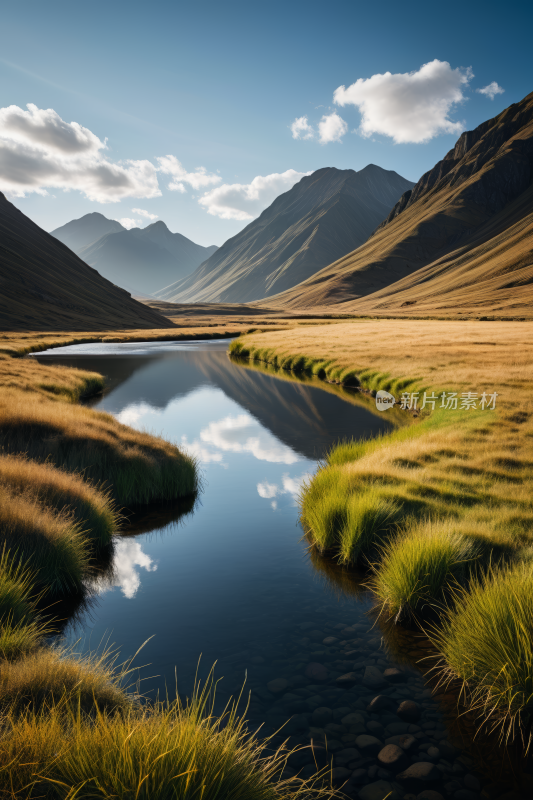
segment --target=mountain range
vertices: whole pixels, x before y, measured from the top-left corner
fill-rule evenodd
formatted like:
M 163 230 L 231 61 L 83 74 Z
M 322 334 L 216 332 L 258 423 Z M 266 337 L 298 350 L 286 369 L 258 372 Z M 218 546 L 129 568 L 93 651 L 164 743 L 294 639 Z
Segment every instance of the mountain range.
M 142 229 L 138 228 L 127 230 L 117 221 L 108 219 L 95 211 L 52 231 L 52 235 L 64 243 L 82 259 L 110 281 L 134 294 L 150 295 L 170 283 L 185 277 L 217 250 L 216 246 L 202 247 L 179 233 L 172 233 L 163 221 L 158 221 Z
M 135 328 L 170 328 L 173 324 L 153 309 L 135 300 L 125 291 L 104 278 L 76 255 L 64 244 L 38 226 L 13 205 L 0 192 L 0 329 L 12 331 L 64 331 L 82 331 Z
M 238 234 L 227 241 L 189 276 L 155 293 L 159 299 L 175 302 L 247 302 L 268 298 L 301 282 L 332 262 L 363 244 L 379 224 L 385 219 L 404 192 L 415 185 L 398 174 L 373 165 L 369 165 L 360 171 L 323 168 L 303 178 L 287 192 L 279 196 L 265 211 Z
M 460 136 L 454 148 L 403 195 L 387 217 L 363 246 L 339 259 L 298 285 L 269 299 L 269 307 L 288 309 L 312 309 L 338 313 L 432 316 L 466 315 L 530 316 L 533 297 L 533 97 L 533 92 L 496 116 Z

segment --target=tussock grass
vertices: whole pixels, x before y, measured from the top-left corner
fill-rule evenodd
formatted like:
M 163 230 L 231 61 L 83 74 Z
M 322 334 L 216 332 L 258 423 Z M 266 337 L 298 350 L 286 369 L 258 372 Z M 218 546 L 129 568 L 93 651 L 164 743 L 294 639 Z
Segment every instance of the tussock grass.
M 35 610 L 37 599 L 34 595 L 34 579 L 32 573 L 20 564 L 15 564 L 8 551 L 4 545 L 0 554 L 0 625 L 8 622 L 16 625 L 29 621 Z
M 120 517 L 110 496 L 110 491 L 96 488 L 76 474 L 58 468 L 49 463 L 39 463 L 24 456 L 8 456 L 0 454 L 0 484 L 6 485 L 13 491 L 32 495 L 49 507 L 60 512 L 66 510 L 72 513 L 74 520 L 83 528 L 87 540 L 96 548 L 107 546 L 110 542 L 113 534 L 119 531 Z
M 41 643 L 48 630 L 43 624 L 36 620 L 12 623 L 9 618 L 0 624 L 0 659 L 7 661 L 13 661 L 28 655 L 34 651 Z M 6 664 L 0 663 L 0 675 Z
M 42 462 L 47 461 L 62 469 L 80 474 L 95 484 L 102 485 L 110 489 L 113 497 L 121 504 L 139 504 L 185 496 L 194 493 L 198 487 L 196 461 L 177 447 L 158 437 L 136 431 L 120 423 L 111 415 L 86 408 L 63 403 L 54 403 L 39 396 L 6 391 L 0 398 L 0 444 L 7 453 L 16 454 L 24 452 L 31 458 Z
M 505 737 L 512 737 L 514 733 L 521 732 L 525 737 L 526 746 L 530 745 L 533 716 L 533 565 L 529 562 L 523 562 L 500 569 L 491 568 L 486 575 L 472 583 L 468 590 L 457 593 L 454 607 L 449 613 L 442 629 L 434 631 L 432 637 L 444 659 L 441 669 L 444 679 L 462 681 L 471 705 L 500 728 Z
M 115 714 L 100 710 L 91 719 L 65 701 L 50 706 L 45 713 L 32 710 L 21 716 L 8 712 L 6 730 L 0 744 L 0 782 L 13 789 L 12 798 L 31 789 L 32 795 L 71 798 L 82 796 L 105 800 L 133 798 L 140 800 L 213 800 L 223 798 L 234 800 L 305 800 L 336 797 L 335 791 L 294 780 L 282 780 L 279 776 L 288 754 L 281 751 L 268 757 L 264 756 L 264 743 L 248 735 L 243 718 L 237 715 L 236 704 L 231 704 L 222 717 L 213 717 L 210 691 L 196 691 L 191 701 L 140 707 L 132 706 L 123 713 Z
M 89 562 L 89 549 L 80 527 L 69 513 L 54 511 L 50 509 L 30 494 L 24 495 L 0 484 L 0 546 L 10 551 L 10 559 L 15 569 L 30 570 L 33 574 L 36 586 L 52 594 L 81 591 L 83 576 Z
M 408 620 L 433 610 L 442 610 L 443 604 L 452 591 L 467 581 L 480 554 L 480 547 L 471 539 L 461 534 L 451 519 L 441 521 L 412 524 L 408 530 L 399 534 L 383 547 L 380 560 L 374 564 L 374 574 L 371 586 L 385 614 L 389 617 L 394 617 L 395 621 Z

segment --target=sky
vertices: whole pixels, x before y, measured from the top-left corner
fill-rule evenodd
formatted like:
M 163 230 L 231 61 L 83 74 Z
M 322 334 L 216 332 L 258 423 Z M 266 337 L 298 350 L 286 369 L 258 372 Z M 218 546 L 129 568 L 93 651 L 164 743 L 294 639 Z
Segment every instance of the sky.
M 95 210 L 132 228 L 163 220 L 170 228 L 205 246 L 222 243 L 241 230 L 278 196 L 307 174 L 323 167 L 360 170 L 371 162 L 415 182 L 453 147 L 462 130 L 470 130 L 533 91 L 533 65 L 530 34 L 533 22 L 533 4 L 511 0 L 507 3 L 477 2 L 340 2 L 203 2 L 82 2 L 57 0 L 20 0 L 3 6 L 0 33 L 0 191 L 37 224 L 49 231 Z

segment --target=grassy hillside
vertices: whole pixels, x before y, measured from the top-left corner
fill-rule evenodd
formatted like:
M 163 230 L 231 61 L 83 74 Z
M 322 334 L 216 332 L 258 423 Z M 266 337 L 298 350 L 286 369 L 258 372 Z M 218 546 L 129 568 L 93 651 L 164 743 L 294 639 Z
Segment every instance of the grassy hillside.
M 317 309 L 356 314 L 429 316 L 484 315 L 499 317 L 531 317 L 531 300 L 533 232 L 533 188 L 531 184 L 533 157 L 533 93 L 472 131 L 463 133 L 452 151 L 417 183 L 413 190 L 405 194 L 387 219 L 364 245 L 292 289 L 269 299 L 269 306 L 287 309 Z
M 120 327 L 137 328 L 169 328 L 169 322 L 152 309 L 132 299 L 128 293 L 106 280 L 79 258 L 63 244 L 40 228 L 17 209 L 0 192 L 0 330 L 9 331 L 61 330 L 80 331 L 115 329 Z

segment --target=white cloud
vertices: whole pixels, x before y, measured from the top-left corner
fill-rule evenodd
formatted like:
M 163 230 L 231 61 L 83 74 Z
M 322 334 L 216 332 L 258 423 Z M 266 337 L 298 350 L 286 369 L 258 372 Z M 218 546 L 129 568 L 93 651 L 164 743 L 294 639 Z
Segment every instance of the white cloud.
M 158 214 L 152 214 L 145 210 L 138 208 L 134 208 L 133 207 L 132 212 L 137 214 L 142 217 L 150 220 L 154 220 L 158 218 Z
M 343 135 L 345 135 L 348 129 L 348 125 L 335 111 L 328 115 L 323 115 L 318 125 L 319 131 L 319 139 L 321 144 L 326 144 L 332 142 L 340 142 Z
M 281 495 L 288 494 L 292 496 L 293 501 L 295 503 L 300 491 L 302 484 L 311 477 L 311 473 L 305 473 L 297 477 L 290 477 L 288 473 L 282 475 L 282 486 L 264 481 L 257 484 L 257 490 L 260 497 L 267 499 L 271 499 Z M 270 504 L 275 510 L 277 506 L 276 500 Z
M 32 192 L 46 194 L 48 189 L 78 190 L 84 193 L 88 199 L 102 203 L 117 202 L 126 197 L 152 198 L 161 195 L 158 184 L 156 167 L 147 160 L 129 160 L 122 162 L 111 162 L 104 153 L 106 146 L 96 135 L 76 122 L 67 123 L 52 109 L 41 109 L 29 103 L 26 111 L 14 105 L 0 109 L 0 190 L 18 198 Z
M 314 129 L 309 125 L 307 116 L 302 116 L 294 120 L 290 127 L 293 139 L 310 139 L 314 137 Z
M 293 464 L 300 459 L 290 448 L 282 444 L 272 435 L 265 430 L 254 418 L 247 414 L 241 414 L 235 417 L 229 416 L 217 422 L 210 423 L 200 434 L 201 440 L 223 451 L 238 453 L 250 453 L 259 460 L 275 463 Z
M 279 492 L 279 487 L 275 484 L 271 484 L 266 481 L 257 484 L 257 489 L 258 493 L 262 498 L 269 499 L 276 497 Z
M 205 193 L 198 201 L 209 213 L 222 219 L 250 220 L 256 217 L 275 200 L 278 195 L 288 190 L 303 177 L 312 173 L 303 173 L 290 169 L 282 173 L 275 173 L 265 176 L 257 176 L 248 184 L 224 184 Z
M 183 434 L 182 439 L 182 448 L 184 449 L 193 456 L 197 457 L 201 462 L 206 463 L 215 462 L 219 463 L 223 466 L 228 466 L 223 463 L 223 454 L 219 452 L 213 452 L 209 450 L 197 440 L 188 443 L 187 437 Z
M 125 217 L 125 218 L 116 219 L 123 227 L 129 230 L 140 225 L 142 221 L 130 218 Z
M 352 104 L 358 108 L 362 115 L 359 131 L 365 138 L 375 134 L 383 134 L 390 137 L 397 143 L 419 143 L 428 141 L 440 133 L 460 134 L 465 126 L 460 122 L 454 122 L 448 117 L 454 106 L 464 100 L 463 90 L 474 76 L 471 69 L 456 68 L 452 69 L 449 63 L 435 59 L 414 72 L 393 74 L 389 72 L 374 75 L 368 79 L 359 79 L 349 87 L 341 86 L 334 91 L 334 102 L 341 106 Z
M 477 92 L 486 96 L 490 98 L 490 100 L 494 100 L 494 97 L 498 94 L 503 94 L 505 90 L 501 87 L 500 87 L 496 81 L 492 81 L 490 84 L 480 89 L 476 89 L 476 93 Z
M 132 539 L 118 539 L 115 544 L 115 549 L 111 574 L 96 580 L 93 584 L 96 590 L 102 593 L 118 586 L 126 598 L 131 599 L 135 596 L 140 586 L 141 580 L 139 570 L 135 567 L 139 567 L 149 572 L 157 571 L 157 566 L 149 555 L 144 553 L 140 543 Z
M 117 420 L 123 424 L 136 427 L 138 422 L 146 415 L 149 414 L 158 416 L 160 415 L 160 411 L 144 401 L 142 401 L 127 406 L 115 415 Z M 123 224 L 124 220 L 118 220 Z
M 208 173 L 204 167 L 197 167 L 194 172 L 188 172 L 177 158 L 172 155 L 156 158 L 158 162 L 160 171 L 166 174 L 171 175 L 172 179 L 168 185 L 168 189 L 182 193 L 186 192 L 185 184 L 187 184 L 196 190 L 221 182 L 221 177 L 213 173 Z

